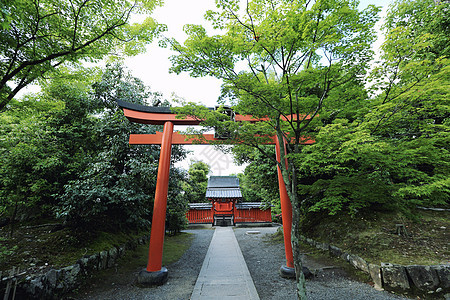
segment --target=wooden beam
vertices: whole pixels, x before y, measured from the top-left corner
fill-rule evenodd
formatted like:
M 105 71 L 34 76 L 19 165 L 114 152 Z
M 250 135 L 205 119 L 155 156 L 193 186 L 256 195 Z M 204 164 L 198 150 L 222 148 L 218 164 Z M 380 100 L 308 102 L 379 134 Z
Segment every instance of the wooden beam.
M 161 132 L 157 132 L 154 134 L 130 134 L 129 144 L 139 145 L 150 144 L 161 144 L 163 134 Z M 195 144 L 209 144 L 210 141 L 221 141 L 218 139 L 214 138 L 214 134 L 204 134 L 203 136 L 206 140 L 199 143 L 198 139 L 194 138 L 186 139 L 186 136 L 181 134 L 178 132 L 174 132 L 172 136 L 172 144 L 176 145 L 176 144 L 180 145 Z
M 198 144 L 203 145 L 210 144 L 211 141 L 217 141 L 226 142 L 226 140 L 214 138 L 214 134 L 203 134 L 204 139 L 200 140 L 196 138 L 191 138 L 187 139 L 185 135 L 181 134 L 178 132 L 174 132 L 172 136 L 172 144 L 177 145 L 185 145 Z M 157 144 L 161 144 L 163 133 L 159 132 L 154 133 L 156 134 L 130 134 L 129 143 L 134 145 Z M 309 145 L 314 143 L 314 140 L 306 138 L 302 138 L 301 141 L 302 144 L 307 144 Z M 276 140 L 275 136 L 269 138 L 272 140 L 264 144 L 275 144 Z

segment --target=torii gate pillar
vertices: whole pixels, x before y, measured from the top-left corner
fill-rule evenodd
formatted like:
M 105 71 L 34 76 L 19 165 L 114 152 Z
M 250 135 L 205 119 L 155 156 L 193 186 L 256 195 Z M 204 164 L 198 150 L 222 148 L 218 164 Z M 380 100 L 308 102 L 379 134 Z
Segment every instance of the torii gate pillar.
M 165 229 L 165 223 L 168 191 L 172 142 L 174 124 L 171 122 L 165 122 L 162 137 L 159 163 L 157 176 L 157 180 L 153 212 L 152 221 L 152 228 L 150 236 L 149 254 L 147 268 L 141 271 L 138 276 L 138 283 L 142 284 L 161 285 L 167 281 L 168 277 L 168 269 L 162 266 L 162 260 Z
M 278 164 L 277 168 L 279 188 L 281 209 L 282 213 L 282 219 L 284 239 L 285 252 L 286 262 L 286 266 L 281 266 L 280 271 L 280 275 L 285 278 L 294 278 L 295 274 L 292 245 L 291 240 L 292 218 L 292 207 L 282 175 L 282 170 Z M 275 142 L 276 154 L 276 159 L 279 164 L 281 161 L 281 155 L 280 142 L 277 137 Z M 286 150 L 286 146 L 285 144 L 284 150 Z M 287 159 L 286 164 L 287 166 Z

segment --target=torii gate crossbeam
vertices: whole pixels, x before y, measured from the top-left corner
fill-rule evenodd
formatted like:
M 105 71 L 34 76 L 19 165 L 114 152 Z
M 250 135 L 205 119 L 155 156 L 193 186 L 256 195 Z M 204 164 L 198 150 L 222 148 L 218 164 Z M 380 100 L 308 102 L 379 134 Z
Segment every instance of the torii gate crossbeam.
M 160 144 L 161 146 L 154 205 L 149 250 L 149 255 L 147 267 L 138 274 L 138 283 L 150 285 L 163 284 L 167 281 L 168 275 L 168 270 L 162 266 L 162 259 L 165 228 L 165 223 L 170 166 L 171 149 L 173 144 L 193 144 L 193 139 L 188 139 L 185 136 L 173 131 L 175 125 L 199 125 L 201 120 L 190 117 L 180 119 L 167 107 L 152 107 L 133 104 L 121 101 L 117 101 L 119 105 L 123 110 L 126 117 L 132 122 L 157 125 L 164 125 L 163 133 L 158 132 L 155 134 L 131 134 L 129 144 Z M 286 266 L 282 266 L 280 270 L 282 276 L 287 277 L 295 277 L 291 239 L 292 217 L 292 206 L 281 174 L 281 170 L 278 166 L 278 177 L 282 215 L 286 261 Z M 276 137 L 272 137 L 272 141 L 267 144 L 275 144 L 276 148 L 276 158 L 279 163 L 281 159 L 280 143 Z M 251 116 L 246 116 L 236 115 L 236 121 L 258 122 L 265 119 L 256 119 Z M 206 134 L 202 143 L 206 145 L 209 141 L 220 140 L 214 138 L 213 134 Z M 311 144 L 315 141 L 304 139 L 303 144 Z

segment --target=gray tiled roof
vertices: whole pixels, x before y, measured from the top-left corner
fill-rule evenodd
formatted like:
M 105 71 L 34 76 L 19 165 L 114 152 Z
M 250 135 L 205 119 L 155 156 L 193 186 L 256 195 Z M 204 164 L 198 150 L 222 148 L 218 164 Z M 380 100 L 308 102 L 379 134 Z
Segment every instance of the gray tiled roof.
M 210 176 L 205 197 L 206 199 L 219 198 L 229 198 L 238 199 L 242 198 L 242 194 L 239 187 L 239 179 L 235 176 Z
M 192 209 L 210 209 L 212 208 L 212 204 L 210 203 L 189 203 L 189 208 Z
M 259 208 L 263 207 L 263 206 L 261 202 L 243 202 L 241 203 L 236 203 L 236 208 L 239 209 L 244 209 Z M 189 207 L 190 209 L 203 210 L 209 210 L 212 208 L 212 204 L 210 203 L 189 203 Z
M 236 208 L 239 209 L 247 209 L 256 208 L 260 208 L 262 207 L 262 203 L 260 202 L 244 202 L 236 204 Z
M 208 188 L 206 192 L 206 196 L 204 196 L 208 199 L 213 198 L 242 198 L 242 194 L 239 188 Z
M 210 176 L 207 187 L 210 188 L 239 188 L 239 179 L 235 176 Z

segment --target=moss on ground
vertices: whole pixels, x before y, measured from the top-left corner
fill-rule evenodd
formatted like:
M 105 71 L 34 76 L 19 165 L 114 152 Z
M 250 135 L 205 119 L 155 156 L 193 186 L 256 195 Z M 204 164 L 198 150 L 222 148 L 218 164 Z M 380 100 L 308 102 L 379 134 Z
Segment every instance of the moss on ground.
M 76 298 L 81 295 L 90 293 L 94 290 L 101 291 L 104 289 L 108 289 L 112 286 L 135 284 L 136 277 L 139 271 L 145 268 L 147 264 L 149 246 L 147 242 L 146 244 L 137 246 L 135 250 L 129 250 L 120 258 L 117 261 L 114 268 L 107 269 L 96 272 L 90 277 L 84 281 L 80 288 L 73 292 L 70 296 Z M 167 266 L 179 260 L 185 251 L 192 245 L 193 235 L 188 233 L 181 233 L 174 236 L 165 236 L 162 266 Z
M 357 218 L 346 215 L 330 216 L 318 214 L 303 222 L 302 229 L 304 235 L 320 242 L 324 242 L 339 247 L 346 252 L 358 255 L 370 263 L 379 264 L 386 262 L 407 265 L 417 264 L 422 265 L 429 265 L 446 264 L 450 255 L 449 247 L 450 233 L 450 212 L 440 211 L 418 211 L 419 218 L 414 220 L 406 219 L 399 214 L 384 212 L 376 212 Z M 271 243 L 283 243 L 283 234 L 281 229 L 267 241 Z M 404 224 L 409 234 L 405 236 L 396 234 L 396 224 Z M 312 247 L 302 244 L 310 252 L 318 255 L 322 252 L 318 250 L 311 251 Z
M 339 247 L 345 251 L 360 256 L 370 263 L 378 264 L 385 262 L 407 265 L 415 264 L 426 265 L 446 264 L 450 255 L 448 242 L 450 238 L 450 221 L 450 212 L 422 211 L 417 211 L 419 219 L 413 220 L 406 219 L 399 214 L 383 212 L 376 212 L 355 218 L 348 215 L 330 216 L 321 216 L 317 215 L 303 223 L 303 231 L 306 236 L 321 242 L 325 242 Z M 396 224 L 403 224 L 407 230 L 408 235 L 400 235 L 396 233 Z
M 59 268 L 74 264 L 80 258 L 84 255 L 90 255 L 104 250 L 108 250 L 113 247 L 123 245 L 129 241 L 133 241 L 149 233 L 149 231 L 126 230 L 115 232 L 96 231 L 90 232 L 74 232 L 67 228 L 62 228 L 56 231 L 54 226 L 41 226 L 38 224 L 31 224 L 27 223 L 18 225 L 12 238 L 8 236 L 9 231 L 7 227 L 0 228 L 0 238 L 2 246 L 0 257 L 0 271 L 10 270 L 13 266 L 27 271 L 27 273 L 42 272 L 50 268 Z M 167 237 L 164 250 L 164 263 L 169 264 L 180 257 L 185 250 L 185 244 L 189 244 L 189 235 L 183 234 L 172 237 Z M 137 248 L 137 252 L 141 251 L 141 255 L 145 261 L 140 265 L 145 266 L 148 253 L 148 244 Z M 46 219 L 44 224 L 50 223 Z

